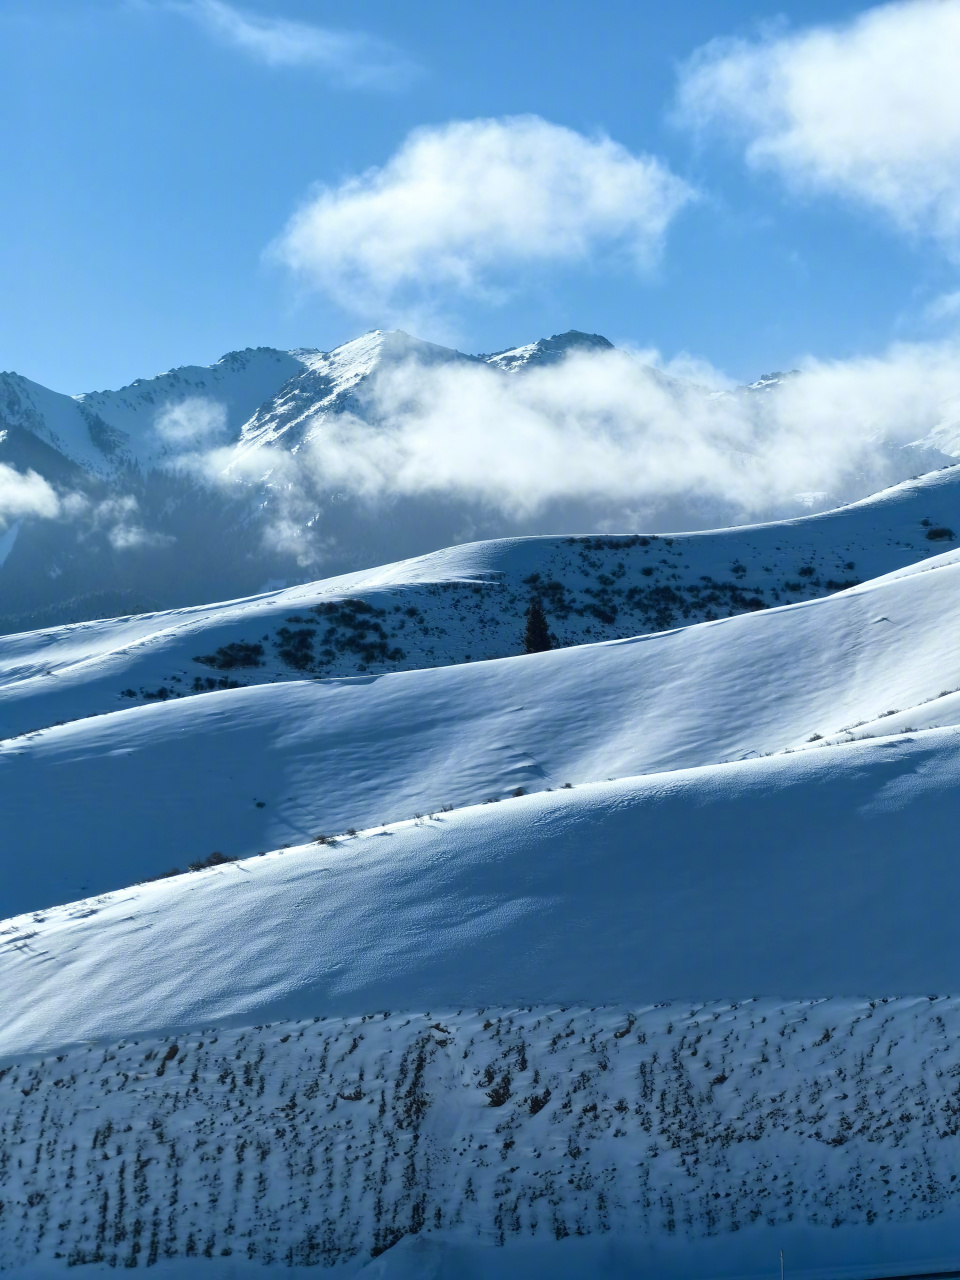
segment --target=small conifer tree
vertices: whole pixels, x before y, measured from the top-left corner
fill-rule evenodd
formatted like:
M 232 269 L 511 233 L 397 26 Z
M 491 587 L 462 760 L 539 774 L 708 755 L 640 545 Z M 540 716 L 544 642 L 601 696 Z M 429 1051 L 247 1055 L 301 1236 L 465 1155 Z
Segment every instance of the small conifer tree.
M 552 640 L 543 607 L 539 598 L 533 597 L 526 613 L 526 627 L 524 637 L 525 652 L 529 654 L 547 651 L 552 648 Z

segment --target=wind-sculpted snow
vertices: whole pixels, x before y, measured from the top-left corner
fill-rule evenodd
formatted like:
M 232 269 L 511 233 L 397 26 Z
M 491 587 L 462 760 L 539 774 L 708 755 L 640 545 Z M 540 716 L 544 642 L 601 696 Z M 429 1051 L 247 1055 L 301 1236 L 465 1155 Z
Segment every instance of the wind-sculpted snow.
M 0 930 L 0 1053 L 17 1053 L 140 1032 L 313 1015 L 348 1016 L 369 1011 L 555 1003 L 643 1003 L 676 997 L 704 999 L 739 993 L 938 992 L 960 990 L 956 921 L 960 876 L 954 837 L 960 817 L 960 731 L 951 729 L 760 760 L 543 793 L 366 831 L 325 844 L 314 843 L 14 917 Z M 69 834 L 63 851 L 51 844 L 31 855 L 55 884 L 56 859 L 70 856 Z M 130 862 L 141 833 L 129 831 Z
M 238 856 L 455 807 L 576 784 L 689 768 L 959 721 L 960 693 L 960 564 L 952 554 L 824 599 L 630 640 L 486 662 L 359 678 L 260 685 L 142 706 L 10 738 L 0 745 L 0 791 L 10 843 L 0 901 L 7 914 L 110 889 L 218 853 Z
M 239 1029 L 208 1025 L 174 1037 L 130 1037 L 7 1062 L 0 1070 L 0 1253 L 6 1266 L 34 1276 L 84 1264 L 121 1268 L 179 1266 L 172 1274 L 233 1275 L 234 1262 L 255 1263 L 259 1275 L 318 1265 L 344 1275 L 458 1275 L 506 1276 L 559 1275 L 716 1274 L 735 1257 L 739 1275 L 768 1273 L 784 1244 L 793 1274 L 852 1252 L 861 1266 L 843 1274 L 874 1275 L 878 1253 L 888 1273 L 922 1241 L 950 1246 L 960 1195 L 960 1060 L 957 1000 L 930 995 L 922 998 L 679 1002 L 651 1007 L 506 1007 L 307 1018 Z

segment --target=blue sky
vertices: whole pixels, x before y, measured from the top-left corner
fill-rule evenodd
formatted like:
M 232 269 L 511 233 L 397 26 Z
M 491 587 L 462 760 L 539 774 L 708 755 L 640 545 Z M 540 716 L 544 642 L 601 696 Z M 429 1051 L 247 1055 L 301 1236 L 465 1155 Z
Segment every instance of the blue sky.
M 958 16 L 955 0 L 921 0 L 881 8 L 874 38 L 849 27 L 866 6 L 813 0 L 791 7 L 753 0 L 554 4 L 488 2 L 482 6 L 356 0 L 348 7 L 301 0 L 231 6 L 212 0 L 0 0 L 0 115 L 3 195 L 0 209 L 0 364 L 65 392 L 113 386 L 184 362 L 206 363 L 246 345 L 331 347 L 371 327 L 402 326 L 471 351 L 493 350 L 575 326 L 672 357 L 684 350 L 740 380 L 814 356 L 834 360 L 883 351 L 891 341 L 933 341 L 956 314 L 957 229 L 946 153 L 919 104 L 915 133 L 895 141 L 892 168 L 878 152 L 870 94 L 890 79 L 883 60 L 912 39 L 951 49 L 936 24 Z M 399 229 L 391 219 L 407 197 L 429 198 L 407 137 L 426 127 L 441 167 L 471 148 L 520 170 L 500 219 L 476 216 L 468 178 L 442 195 L 453 203 L 439 226 L 417 240 L 415 203 Z M 776 76 L 806 84 L 850 83 L 846 57 L 867 85 L 851 102 L 814 101 L 777 132 L 768 119 L 796 107 Z M 584 158 L 598 165 L 599 182 L 634 184 L 602 208 L 580 215 L 593 190 L 568 189 Z M 565 221 L 521 234 L 532 186 L 543 180 Z M 327 202 L 295 239 L 283 233 L 320 183 Z M 555 160 L 545 178 L 524 157 L 542 141 Z M 838 142 L 816 131 L 825 114 L 854 130 Z M 515 116 L 539 120 L 518 160 Z M 493 132 L 451 133 L 450 123 L 499 120 Z M 818 23 L 833 30 L 823 49 L 809 34 Z M 394 267 L 409 255 L 417 267 L 398 280 Z M 343 185 L 375 168 L 364 189 Z M 708 41 L 739 39 L 705 54 Z

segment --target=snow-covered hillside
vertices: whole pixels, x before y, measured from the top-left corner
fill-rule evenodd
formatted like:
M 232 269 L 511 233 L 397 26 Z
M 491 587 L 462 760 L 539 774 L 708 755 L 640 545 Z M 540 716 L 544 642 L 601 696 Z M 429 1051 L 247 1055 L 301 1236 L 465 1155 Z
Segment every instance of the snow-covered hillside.
M 59 1257 L 62 1266 L 156 1267 L 158 1275 L 273 1275 L 309 1265 L 380 1276 L 678 1276 L 770 1273 L 783 1246 L 793 1275 L 808 1274 L 817 1263 L 860 1262 L 844 1276 L 904 1273 L 904 1261 L 956 1260 L 958 1177 L 956 999 L 687 1002 L 652 1008 L 499 1008 L 300 1021 L 99 1043 L 7 1065 L 1 1080 L 0 1254 L 35 1278 Z
M 233 1259 L 283 1267 L 318 1263 L 385 1275 L 505 1275 L 605 1275 L 764 1274 L 785 1245 L 795 1275 L 844 1260 L 851 1276 L 905 1273 L 909 1262 L 957 1264 L 957 1006 L 958 965 L 953 907 L 960 885 L 951 839 L 957 820 L 960 738 L 953 729 L 822 751 L 585 787 L 456 812 L 135 888 L 5 922 L 0 931 L 0 982 L 6 998 L 0 1030 L 0 1238 L 6 1266 L 145 1265 L 194 1261 L 199 1275 L 232 1276 Z M 873 992 L 871 999 L 822 999 L 835 990 Z
M 36 1280 L 146 1266 L 159 1277 L 273 1277 L 305 1265 L 390 1280 L 758 1277 L 776 1273 L 781 1248 L 791 1277 L 853 1280 L 960 1268 L 960 953 L 956 946 L 960 766 L 960 468 L 946 468 L 821 516 L 702 533 L 532 537 L 481 541 L 256 596 L 0 637 L 0 1273 Z M 376 333 L 336 352 L 252 352 L 217 374 L 233 396 L 227 465 L 249 480 L 271 449 L 294 455 L 331 413 L 363 413 L 372 372 L 407 357 L 413 339 Z M 101 486 L 133 462 L 147 472 L 161 455 L 136 454 L 131 423 L 156 411 L 159 381 L 97 400 Z M 570 334 L 483 358 L 510 379 L 562 357 Z M 29 446 L 61 458 L 63 484 L 92 464 L 65 426 Z M 525 610 L 540 599 L 558 647 L 521 655 Z M 235 508 L 238 564 L 258 526 Z M 179 371 L 173 377 L 205 399 L 209 371 Z M 125 509 L 126 534 L 147 533 L 146 507 Z M 154 493 L 156 514 L 187 500 L 177 487 Z M 477 361 L 437 347 L 421 360 Z M 20 555 L 16 529 L 0 554 Z M 777 394 L 766 382 L 738 394 Z
M 6 1002 L 0 1035 L 0 1053 L 48 1052 L 61 1044 L 227 1023 L 240 1025 L 320 1014 L 350 1016 L 386 1009 L 430 1011 L 510 1005 L 625 1004 L 775 993 L 795 997 L 842 993 L 933 994 L 960 989 L 955 913 L 960 877 L 952 835 L 960 815 L 960 730 L 948 728 L 778 757 L 584 785 L 444 812 L 271 853 L 18 916 L 3 924 L 0 976 Z M 50 844 L 51 880 L 59 852 Z M 130 831 L 131 861 L 140 832 Z
M 957 552 L 826 598 L 632 639 L 494 661 L 340 680 L 285 682 L 162 701 L 9 738 L 0 745 L 0 794 L 20 851 L 0 891 L 3 910 L 21 910 L 109 889 L 218 852 L 235 856 L 431 812 L 575 784 L 699 766 L 916 728 L 960 723 L 960 652 L 953 639 L 960 624 L 960 564 Z
M 372 570 L 224 604 L 90 623 L 0 638 L 0 738 L 138 703 L 184 697 L 198 691 L 303 678 L 356 676 L 500 658 L 521 652 L 525 610 L 533 596 L 541 598 L 558 645 L 568 646 L 629 636 L 820 597 L 943 553 L 960 535 L 960 469 L 947 469 L 901 485 L 851 507 L 793 521 L 669 537 L 531 538 L 472 544 Z

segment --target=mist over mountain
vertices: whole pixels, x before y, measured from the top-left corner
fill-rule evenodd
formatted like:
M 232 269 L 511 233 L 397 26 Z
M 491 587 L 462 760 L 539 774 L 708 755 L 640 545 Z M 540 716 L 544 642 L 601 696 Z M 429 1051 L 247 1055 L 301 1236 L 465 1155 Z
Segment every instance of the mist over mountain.
M 879 420 L 866 394 L 860 415 L 824 394 L 825 411 L 815 403 L 824 374 L 767 375 L 746 389 L 717 391 L 654 366 L 650 354 L 619 351 L 602 336 L 573 331 L 490 354 L 472 356 L 397 332 L 374 331 L 331 351 L 258 348 L 229 353 L 212 366 L 185 366 L 120 388 L 68 396 L 12 373 L 0 374 L 0 627 L 7 631 L 246 595 L 486 538 L 558 532 L 597 533 L 707 528 L 822 510 L 949 461 L 960 445 L 925 403 L 891 421 Z

